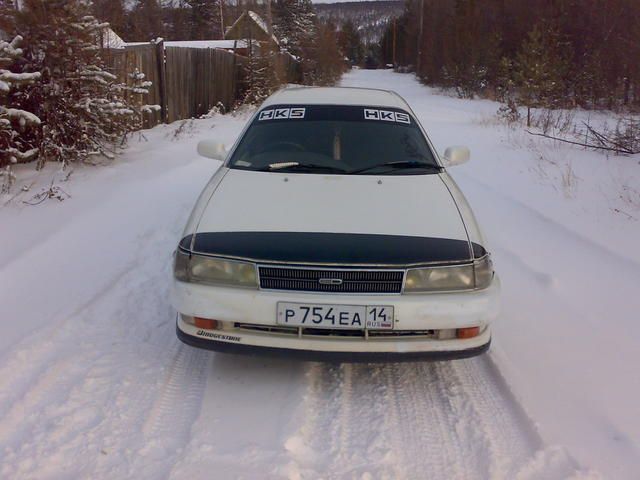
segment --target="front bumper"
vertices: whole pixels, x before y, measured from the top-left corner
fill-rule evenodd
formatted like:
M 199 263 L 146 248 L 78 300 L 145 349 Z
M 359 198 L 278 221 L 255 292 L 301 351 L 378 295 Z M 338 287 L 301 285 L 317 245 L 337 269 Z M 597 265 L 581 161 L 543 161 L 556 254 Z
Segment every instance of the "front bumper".
M 226 352 L 249 354 L 270 354 L 285 355 L 312 360 L 331 361 L 385 361 L 464 358 L 480 354 L 488 349 L 491 339 L 489 324 L 498 315 L 500 283 L 496 275 L 491 287 L 480 291 L 419 295 L 333 295 L 310 293 L 222 288 L 174 281 L 172 292 L 172 305 L 183 315 L 216 319 L 228 326 L 221 330 L 203 330 L 183 321 L 179 314 L 177 322 L 177 335 L 183 342 L 196 347 Z M 275 326 L 277 302 L 382 305 L 393 305 L 395 314 L 394 331 L 416 331 L 480 327 L 480 335 L 466 339 L 440 339 L 424 336 L 371 337 L 367 338 L 305 335 L 297 336 L 283 333 L 251 331 L 241 328 L 234 328 L 236 324 Z
M 336 349 L 336 340 L 329 340 L 325 345 L 307 340 L 303 343 L 293 342 L 289 338 L 285 347 L 276 342 L 253 338 L 243 335 L 239 336 L 222 332 L 210 331 L 209 335 L 217 335 L 225 340 L 214 339 L 191 333 L 187 333 L 181 329 L 180 324 L 192 327 L 178 319 L 176 327 L 177 336 L 184 343 L 193 347 L 226 353 L 261 356 L 284 357 L 307 361 L 336 362 L 345 363 L 368 362 L 392 362 L 426 360 L 449 360 L 467 358 L 479 355 L 489 350 L 491 339 L 489 328 L 473 340 L 477 339 L 485 343 L 471 342 L 467 340 L 455 340 L 455 347 L 444 345 L 442 350 L 417 350 L 411 349 L 403 352 L 403 348 L 392 350 L 371 349 L 375 345 L 367 345 L 368 349 L 364 351 L 348 351 L 349 348 L 362 346 L 345 344 L 339 345 L 347 350 Z M 229 340 L 230 336 L 238 339 Z M 438 340 L 439 343 L 448 341 Z M 403 346 L 396 344 L 396 348 Z

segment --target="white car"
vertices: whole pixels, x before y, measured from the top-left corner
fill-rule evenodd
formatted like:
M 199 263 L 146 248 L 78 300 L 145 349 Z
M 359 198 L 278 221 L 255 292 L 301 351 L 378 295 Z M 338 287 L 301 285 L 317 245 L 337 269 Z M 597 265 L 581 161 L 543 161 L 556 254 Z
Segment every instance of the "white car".
M 248 123 L 235 145 L 227 152 L 223 146 L 211 141 L 199 142 L 198 151 L 202 155 L 224 161 L 198 199 L 175 254 L 172 302 L 178 313 L 177 336 L 191 346 L 227 352 L 281 354 L 316 360 L 357 361 L 464 358 L 486 352 L 491 341 L 490 324 L 498 313 L 500 286 L 482 235 L 465 197 L 444 168 L 467 161 L 470 152 L 464 147 L 450 147 L 440 159 L 408 104 L 394 92 L 359 88 L 294 88 L 283 89 L 268 98 Z

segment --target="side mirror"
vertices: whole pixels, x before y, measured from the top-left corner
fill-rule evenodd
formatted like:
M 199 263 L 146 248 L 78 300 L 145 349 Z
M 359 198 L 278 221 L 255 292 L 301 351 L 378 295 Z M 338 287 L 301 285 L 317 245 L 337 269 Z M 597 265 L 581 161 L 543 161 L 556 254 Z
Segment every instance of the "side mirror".
M 197 151 L 199 155 L 212 159 L 224 161 L 226 157 L 227 153 L 224 145 L 213 140 L 203 140 L 198 143 L 197 147 Z
M 467 147 L 463 146 L 451 146 L 446 149 L 444 155 L 444 162 L 446 167 L 449 167 L 459 165 L 468 162 L 470 158 L 470 151 Z

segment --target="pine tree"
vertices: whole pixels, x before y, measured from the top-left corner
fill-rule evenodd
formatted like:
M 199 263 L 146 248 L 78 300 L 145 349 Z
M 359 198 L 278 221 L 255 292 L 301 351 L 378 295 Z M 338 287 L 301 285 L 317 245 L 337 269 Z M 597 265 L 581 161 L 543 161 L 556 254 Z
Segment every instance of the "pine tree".
M 168 39 L 175 41 L 192 40 L 191 33 L 191 10 L 187 7 L 186 0 L 179 0 L 172 3 L 164 8 L 165 28 Z
M 594 108 L 598 107 L 598 101 L 608 95 L 609 86 L 606 81 L 602 67 L 604 56 L 600 50 L 594 47 L 586 51 L 581 59 L 580 66 L 573 74 L 575 81 L 573 86 L 576 103 Z
M 358 30 L 351 20 L 349 19 L 343 24 L 338 36 L 338 45 L 344 56 L 349 60 L 352 65 L 356 65 L 362 62 L 364 55 L 364 47 Z
M 270 72 L 270 63 L 268 57 L 254 53 L 250 54 L 246 67 L 245 93 L 241 103 L 246 104 L 255 105 L 259 104 L 270 95 L 275 88 L 273 84 Z
M 165 36 L 165 29 L 163 21 L 163 12 L 159 0 L 136 0 L 130 15 L 127 30 L 131 33 L 126 36 L 127 40 L 131 36 L 133 41 L 147 42 Z
M 10 42 L 0 41 L 0 167 L 5 167 L 12 164 L 28 162 L 34 160 L 37 156 L 36 140 L 38 136 L 37 130 L 41 122 L 39 118 L 31 112 L 18 107 L 15 96 L 21 89 L 39 80 L 41 76 L 39 72 L 20 72 L 20 63 L 24 51 L 20 47 L 23 42 L 22 36 L 17 36 Z
M 292 55 L 300 61 L 304 83 L 314 83 L 314 77 L 317 72 L 317 51 L 319 47 L 318 30 L 315 11 L 310 0 L 277 0 L 273 5 L 273 27 L 274 33 L 279 40 L 282 49 Z
M 29 40 L 24 49 L 25 62 L 24 69 L 29 72 L 41 72 L 41 79 L 15 96 L 17 103 L 35 114 L 42 121 L 39 143 L 39 167 L 46 161 L 57 161 L 65 164 L 75 161 L 87 161 L 97 155 L 112 157 L 126 133 L 136 126 L 135 111 L 125 102 L 123 86 L 117 83 L 115 76 L 108 72 L 100 58 L 97 37 L 100 31 L 106 27 L 90 15 L 86 3 L 82 0 L 25 0 L 21 11 L 18 16 L 18 28 Z
M 295 56 L 300 56 L 305 44 L 309 39 L 313 37 L 316 31 L 315 16 L 315 12 L 311 3 L 309 0 L 276 0 L 273 4 L 273 27 L 275 35 L 279 40 L 283 49 Z
M 191 39 L 196 40 L 209 40 L 222 38 L 223 34 L 221 27 L 221 22 L 220 13 L 221 13 L 219 0 L 186 0 L 191 9 L 190 18 Z
M 149 92 L 149 88 L 152 86 L 152 82 L 146 80 L 146 75 L 137 68 L 133 71 L 128 74 L 129 82 L 121 87 L 126 94 L 128 102 L 128 108 L 132 110 L 133 114 L 131 121 L 131 130 L 138 130 L 144 128 L 147 116 L 162 109 L 160 105 L 146 104 L 145 100 Z
M 93 0 L 92 5 L 92 13 L 100 22 L 108 22 L 110 26 L 120 37 L 127 33 L 127 13 L 124 0 Z
M 316 66 L 313 78 L 313 83 L 317 85 L 333 85 L 340 80 L 346 66 L 340 51 L 337 41 L 337 35 L 336 26 L 331 23 L 320 22 L 318 25 L 317 41 L 318 47 L 316 51 Z
M 564 91 L 564 78 L 568 70 L 569 62 L 567 55 L 561 51 L 561 45 L 559 41 L 557 32 L 551 28 L 544 29 L 540 26 L 536 26 L 527 36 L 517 56 L 516 67 L 514 73 L 514 78 L 519 90 L 519 101 L 527 107 L 527 125 L 530 126 L 531 108 L 548 107 L 553 107 Z

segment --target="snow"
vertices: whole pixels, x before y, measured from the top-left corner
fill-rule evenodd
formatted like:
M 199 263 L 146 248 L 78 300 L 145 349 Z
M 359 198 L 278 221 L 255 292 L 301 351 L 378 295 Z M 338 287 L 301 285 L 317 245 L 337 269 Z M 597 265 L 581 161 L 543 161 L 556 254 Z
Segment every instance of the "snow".
M 455 99 L 418 84 L 411 76 L 385 71 L 356 70 L 346 75 L 342 84 L 395 89 L 408 100 L 441 153 L 448 145 L 467 144 L 473 153 L 471 163 L 450 170 L 466 194 L 487 235 L 504 288 L 504 311 L 494 326 L 494 341 L 489 355 L 457 362 L 378 365 L 333 365 L 230 356 L 195 350 L 176 341 L 173 315 L 167 297 L 172 253 L 197 195 L 220 163 L 196 156 L 196 143 L 202 138 L 232 144 L 251 112 L 159 126 L 132 137 L 126 154 L 101 167 L 76 166 L 72 172 L 50 164 L 38 172 L 23 164 L 12 168 L 17 178 L 10 195 L 0 196 L 0 271 L 2 318 L 0 336 L 0 478 L 212 478 L 420 478 L 495 479 L 636 478 L 640 462 L 639 358 L 640 256 L 637 247 L 640 232 L 639 157 L 610 157 L 564 145 L 556 145 L 493 121 L 498 103 Z M 24 204 L 54 185 L 68 195 L 33 206 Z
M 195 48 L 213 48 L 224 49 L 247 48 L 247 42 L 243 40 L 204 40 L 198 41 L 194 40 L 192 41 L 171 41 L 165 42 L 165 46 L 172 47 Z
M 151 113 L 161 111 L 161 106 L 159 105 L 145 105 L 141 107 L 141 111 L 145 113 Z
M 0 52 L 2 52 L 2 55 L 7 55 L 0 58 L 4 59 L 9 58 L 14 58 L 22 55 L 23 51 L 19 46 L 23 42 L 23 37 L 19 35 L 16 35 L 11 42 L 4 40 L 0 40 Z
M 34 81 L 40 78 L 41 76 L 40 72 L 26 73 L 14 73 L 9 71 L 3 70 L 0 74 L 0 80 L 11 82 L 25 82 Z
M 40 78 L 40 72 L 26 73 L 15 73 L 0 67 L 0 92 L 5 94 L 9 92 L 14 84 L 28 83 L 36 80 Z M 22 56 L 23 50 L 17 47 L 23 42 L 23 37 L 18 35 L 10 42 L 0 40 L 0 65 L 9 66 L 14 63 Z M 0 109 L 4 110 L 4 107 L 0 106 Z
M 224 49 L 231 50 L 235 48 L 244 49 L 242 48 L 247 48 L 247 42 L 244 40 L 192 40 L 188 41 L 164 41 L 164 47 L 198 48 L 203 48 Z M 125 44 L 128 46 L 143 45 L 147 43 L 143 42 L 130 42 Z
M 36 115 L 30 112 L 23 110 L 19 109 L 9 108 L 0 107 L 0 113 L 5 116 L 12 119 L 16 120 L 22 123 L 39 125 L 42 121 Z

